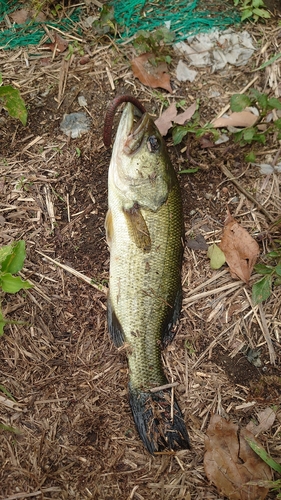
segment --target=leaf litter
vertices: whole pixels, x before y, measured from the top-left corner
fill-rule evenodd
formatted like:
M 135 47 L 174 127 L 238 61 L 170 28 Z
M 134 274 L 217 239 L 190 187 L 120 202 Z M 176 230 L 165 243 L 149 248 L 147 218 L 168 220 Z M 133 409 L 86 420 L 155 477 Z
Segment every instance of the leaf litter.
M 150 52 L 142 54 L 131 61 L 131 64 L 134 76 L 139 79 L 141 83 L 152 88 L 161 88 L 166 90 L 170 93 L 174 92 L 173 91 L 170 82 L 170 76 L 168 73 L 168 68 L 166 62 L 154 63 L 155 58 L 154 54 Z
M 248 284 L 253 269 L 260 252 L 258 243 L 251 236 L 231 215 L 228 209 L 228 215 L 226 219 L 223 233 L 219 247 L 224 252 L 226 261 L 230 269 L 231 277 L 242 280 Z
M 184 112 L 178 114 L 178 109 L 174 101 L 155 121 L 155 123 L 160 132 L 162 136 L 165 136 L 173 125 L 173 123 L 180 124 L 178 125 L 183 125 L 191 119 L 195 112 L 197 108 L 197 103 L 195 102 L 190 105 Z
M 183 268 L 184 300 L 180 323 L 175 340 L 163 355 L 165 367 L 179 384 L 176 388 L 192 435 L 193 450 L 169 456 L 147 457 L 133 427 L 124 387 L 127 377 L 125 363 L 108 340 L 105 319 L 105 295 L 100 285 L 81 281 L 82 272 L 95 279 L 95 283 L 105 283 L 108 276 L 108 253 L 104 241 L 103 226 L 106 209 L 106 178 L 109 156 L 102 148 L 99 129 L 107 103 L 128 84 L 151 113 L 161 109 L 161 99 L 134 79 L 127 63 L 131 49 L 124 45 L 117 64 L 115 44 L 102 46 L 90 30 L 82 36 L 90 48 L 90 62 L 79 68 L 79 55 L 74 53 L 68 68 L 63 64 L 64 55 L 58 52 L 48 68 L 44 68 L 23 50 L 4 54 L 5 73 L 11 82 L 17 81 L 29 106 L 28 129 L 15 131 L 14 122 L 6 117 L 2 153 L 6 157 L 0 189 L 3 194 L 3 225 L 1 236 L 6 243 L 24 234 L 28 242 L 28 259 L 23 274 L 36 285 L 25 297 L 17 296 L 14 306 L 20 308 L 18 313 L 9 302 L 5 305 L 15 318 L 27 320 L 23 326 L 11 325 L 6 327 L 1 346 L 4 385 L 22 405 L 21 409 L 8 407 L 5 401 L 0 403 L 1 417 L 6 425 L 16 424 L 22 432 L 21 441 L 4 431 L 0 454 L 3 467 L 0 473 L 2 493 L 6 497 L 42 496 L 57 499 L 73 497 L 122 500 L 126 498 L 185 499 L 221 498 L 215 487 L 207 484 L 202 462 L 204 434 L 211 410 L 216 403 L 232 408 L 233 418 L 250 419 L 271 402 L 280 405 L 280 368 L 271 369 L 266 346 L 260 345 L 268 372 L 250 388 L 236 358 L 233 367 L 239 377 L 226 379 L 226 370 L 219 368 L 213 354 L 221 346 L 228 351 L 230 340 L 245 339 L 245 329 L 252 346 L 262 344 L 256 318 L 245 298 L 240 282 L 232 283 L 227 269 L 211 272 L 204 253 L 186 249 Z M 256 211 L 216 168 L 221 159 L 232 161 L 240 184 L 254 187 L 259 194 L 259 199 L 275 218 L 280 212 L 280 177 L 260 178 L 258 172 L 243 168 L 243 151 L 235 146 L 208 151 L 193 145 L 191 140 L 190 156 L 200 163 L 208 163 L 211 170 L 180 178 L 184 204 L 186 232 L 190 235 L 205 223 L 212 227 L 204 233 L 207 242 L 220 239 L 225 200 L 231 203 L 244 225 L 264 232 L 268 227 L 260 208 Z M 207 121 L 230 100 L 227 92 L 238 92 L 250 82 L 253 65 L 251 60 L 251 65 L 239 72 L 229 67 L 225 73 L 209 75 L 203 68 L 195 84 L 196 93 L 205 107 Z M 94 126 L 93 133 L 66 142 L 58 127 L 63 115 L 78 110 L 77 91 L 84 93 L 93 110 Z M 263 307 L 278 358 L 280 293 L 277 288 Z M 267 38 L 267 44 L 258 56 L 257 66 L 271 56 L 277 41 L 271 26 L 255 27 L 255 35 Z M 276 435 L 280 414 L 268 438 L 268 447 L 274 456 L 279 456 Z M 194 92 L 175 82 L 174 95 L 193 103 Z M 175 148 L 169 148 L 175 167 L 186 169 L 186 156 Z M 39 96 L 44 106 L 52 112 L 52 118 L 43 121 L 42 108 L 36 109 L 35 101 Z M 62 90 L 61 108 L 57 108 L 57 80 L 63 77 L 67 85 Z M 69 273 L 74 268 L 81 270 L 78 279 Z M 58 261 L 68 263 L 72 267 L 58 268 Z M 256 403 L 249 407 L 248 397 L 254 395 Z M 264 74 L 260 74 L 258 84 L 264 86 Z M 24 175 L 23 188 L 15 188 Z M 221 188 L 221 182 L 226 183 L 228 195 Z M 111 71 L 116 89 L 108 80 Z M 270 243 L 267 238 L 262 242 L 266 249 Z M 273 151 L 277 151 L 277 144 L 269 143 Z M 50 196 L 43 194 L 50 185 Z M 57 225 L 51 230 L 52 217 Z M 218 89 L 219 98 L 212 96 Z M 34 449 L 39 451 L 34 461 Z M 238 403 L 243 409 L 235 411 Z
M 246 428 L 239 429 L 238 425 L 221 417 L 215 413 L 211 418 L 205 437 L 205 442 L 206 452 L 204 458 L 204 463 L 205 471 L 209 481 L 213 482 L 221 493 L 231 500 L 262 500 L 266 498 L 268 492 L 268 488 L 247 484 L 251 481 L 260 480 L 271 480 L 271 468 L 261 460 L 248 444 L 246 439 L 250 439 L 261 446 L 250 431 Z

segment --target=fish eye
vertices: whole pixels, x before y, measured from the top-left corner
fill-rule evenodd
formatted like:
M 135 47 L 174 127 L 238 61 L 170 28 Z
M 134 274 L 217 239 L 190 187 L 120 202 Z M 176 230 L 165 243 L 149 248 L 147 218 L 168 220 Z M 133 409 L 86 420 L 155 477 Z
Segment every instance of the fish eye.
M 147 140 L 147 145 L 149 152 L 154 153 L 158 151 L 160 147 L 160 143 L 156 136 L 152 135 L 153 136 L 149 136 Z

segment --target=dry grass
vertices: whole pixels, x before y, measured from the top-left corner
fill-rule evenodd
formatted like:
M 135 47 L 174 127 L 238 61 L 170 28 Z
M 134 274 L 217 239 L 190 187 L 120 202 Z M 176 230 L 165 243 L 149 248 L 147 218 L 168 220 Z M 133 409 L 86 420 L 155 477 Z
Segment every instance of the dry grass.
M 275 424 L 259 438 L 277 461 L 281 451 L 280 374 L 281 288 L 275 288 L 269 300 L 261 306 L 252 307 L 250 287 L 232 279 L 227 269 L 212 272 L 205 251 L 185 250 L 183 270 L 184 295 L 182 312 L 175 341 L 163 352 L 163 362 L 170 382 L 176 384 L 175 390 L 191 436 L 192 450 L 150 457 L 137 436 L 127 401 L 128 371 L 124 352 L 113 347 L 108 339 L 105 310 L 106 283 L 109 259 L 103 226 L 107 201 L 107 171 L 110 153 L 103 150 L 101 130 L 105 107 L 112 96 L 123 91 L 132 92 L 156 115 L 161 107 L 153 92 L 134 79 L 128 62 L 133 52 L 130 46 L 117 47 L 108 40 L 97 39 L 90 29 L 84 29 L 80 42 L 90 59 L 84 66 L 79 64 L 80 55 L 76 53 L 66 62 L 62 53 L 46 62 L 46 51 L 41 47 L 0 53 L 3 80 L 19 88 L 29 107 L 29 122 L 26 129 L 2 112 L 0 204 L 1 245 L 22 237 L 27 243 L 27 259 L 21 275 L 35 286 L 26 292 L 4 297 L 3 309 L 6 316 L 25 323 L 8 325 L 1 340 L 0 359 L 1 384 L 13 395 L 14 400 L 0 395 L 0 423 L 13 427 L 15 432 L 1 432 L 0 463 L 0 499 L 105 499 L 140 500 L 148 498 L 182 500 L 207 498 L 217 500 L 221 497 L 205 476 L 203 464 L 205 431 L 211 414 L 216 412 L 244 425 L 268 405 L 279 404 Z M 220 240 L 227 203 L 236 219 L 254 236 L 270 233 L 271 221 L 258 209 L 261 205 L 274 221 L 280 216 L 280 175 L 261 176 L 254 167 L 246 168 L 243 163 L 244 152 L 235 146 L 233 150 L 193 150 L 197 162 L 209 165 L 209 170 L 181 179 L 185 210 L 186 236 L 202 234 L 209 245 Z M 256 41 L 263 40 L 248 68 L 229 68 L 222 74 L 209 74 L 203 71 L 192 88 L 175 81 L 176 94 L 190 102 L 199 97 L 204 121 L 213 119 L 228 105 L 230 96 L 250 84 L 273 95 L 280 96 L 280 66 L 273 64 L 263 72 L 251 72 L 275 53 L 281 31 L 273 20 L 265 27 L 248 26 Z M 75 140 L 68 140 L 58 128 L 64 114 L 78 110 L 77 98 L 81 94 L 87 99 L 87 111 L 92 120 L 91 133 Z M 258 205 L 247 198 L 219 168 L 226 156 L 231 173 L 244 190 L 250 186 Z M 248 362 L 242 350 L 245 346 L 261 349 L 262 368 L 258 369 Z M 259 148 L 258 161 L 262 162 L 266 155 L 276 156 L 280 145 L 274 142 Z M 180 151 L 169 148 L 176 166 L 184 160 Z M 260 243 L 264 254 L 270 249 L 271 239 L 266 237 Z M 221 95 L 210 102 L 209 89 L 219 89 Z M 174 98 L 162 92 L 170 102 Z M 253 275 L 249 286 L 258 278 Z

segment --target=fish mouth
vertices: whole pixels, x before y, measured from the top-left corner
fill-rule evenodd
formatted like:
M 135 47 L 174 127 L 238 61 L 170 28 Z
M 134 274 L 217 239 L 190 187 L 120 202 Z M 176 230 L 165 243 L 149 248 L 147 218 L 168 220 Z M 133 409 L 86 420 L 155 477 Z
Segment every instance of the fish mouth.
M 140 115 L 140 112 L 132 103 L 128 102 L 123 112 L 119 125 L 116 136 L 115 143 L 121 146 L 122 153 L 125 153 L 127 155 L 132 155 L 137 152 L 140 148 L 142 144 L 145 137 L 145 134 L 149 125 L 150 118 L 147 113 Z

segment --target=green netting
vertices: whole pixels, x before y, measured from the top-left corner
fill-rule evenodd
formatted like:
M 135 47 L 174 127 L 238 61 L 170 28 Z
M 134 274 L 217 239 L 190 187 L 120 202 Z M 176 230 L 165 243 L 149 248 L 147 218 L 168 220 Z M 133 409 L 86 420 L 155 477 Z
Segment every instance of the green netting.
M 212 29 L 224 29 L 229 26 L 240 22 L 240 16 L 236 10 L 228 5 L 225 1 L 219 0 L 215 1 L 209 0 L 176 0 L 172 1 L 158 0 L 151 2 L 144 0 L 129 0 L 125 1 L 115 0 L 111 0 L 110 5 L 114 6 L 114 17 L 119 27 L 121 27 L 121 38 L 123 39 L 131 37 L 141 30 L 151 31 L 162 26 L 168 21 L 170 22 L 170 28 L 176 35 L 176 42 L 201 32 L 206 32 Z
M 15 24 L 12 28 L 0 31 L 0 49 L 12 49 L 23 46 L 32 45 L 38 45 L 45 34 L 45 32 L 42 26 L 44 23 L 52 27 L 56 27 L 65 32 L 72 31 L 74 22 L 76 24 L 79 20 L 80 9 L 76 9 L 69 18 L 60 19 L 58 22 L 42 21 L 39 22 L 31 21 L 23 25 Z M 22 7 L 17 0 L 6 1 L 0 0 L 0 22 L 4 21 L 4 16 Z

